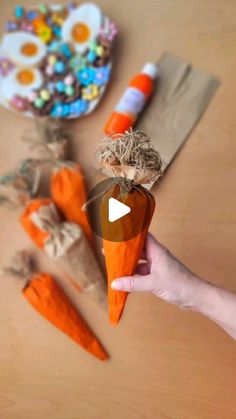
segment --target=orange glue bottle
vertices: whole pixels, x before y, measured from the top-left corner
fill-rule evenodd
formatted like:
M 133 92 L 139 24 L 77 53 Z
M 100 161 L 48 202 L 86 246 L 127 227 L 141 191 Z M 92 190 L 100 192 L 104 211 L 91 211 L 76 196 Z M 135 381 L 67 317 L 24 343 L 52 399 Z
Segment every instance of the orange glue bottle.
M 130 82 L 128 87 L 125 91 L 123 95 L 112 113 L 109 118 L 105 126 L 104 131 L 106 135 L 117 133 L 123 133 L 136 123 L 135 122 L 153 91 L 154 87 L 154 82 L 158 74 L 158 70 L 155 64 L 147 63 L 143 68 L 141 73 L 136 75 Z

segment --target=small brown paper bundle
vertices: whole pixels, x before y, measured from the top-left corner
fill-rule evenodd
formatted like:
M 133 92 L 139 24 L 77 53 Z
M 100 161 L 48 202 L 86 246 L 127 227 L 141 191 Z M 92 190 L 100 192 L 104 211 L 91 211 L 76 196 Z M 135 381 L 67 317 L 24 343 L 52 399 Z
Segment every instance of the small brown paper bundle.
M 48 118 L 44 118 L 43 120 L 36 120 L 35 125 L 35 134 L 30 133 L 29 135 L 24 136 L 24 140 L 30 144 L 31 149 L 37 149 L 41 157 L 50 161 L 63 160 L 67 158 L 68 146 L 69 135 L 61 121 Z
M 26 284 L 22 291 L 23 295 L 34 308 L 45 318 L 56 327 L 67 335 L 83 348 L 94 356 L 101 360 L 106 360 L 108 356 L 106 352 L 78 311 L 71 302 L 52 276 L 47 273 L 34 273 L 32 269 L 31 262 L 29 255 L 25 250 L 17 253 L 12 262 L 10 267 L 3 269 L 1 275 L 10 275 L 21 279 L 25 279 Z
M 38 199 L 31 202 L 26 208 L 21 217 L 21 222 L 26 231 L 37 246 L 43 249 L 51 259 L 59 262 L 66 275 L 78 289 L 86 294 L 93 300 L 101 305 L 105 305 L 107 296 L 104 281 L 99 267 L 92 250 L 80 226 L 74 223 L 65 222 L 61 222 L 59 213 L 52 201 L 43 199 L 43 200 Z
M 41 173 L 39 169 L 39 165 L 40 161 L 32 159 L 26 159 L 14 170 L 8 172 L 0 177 L 0 203 L 6 203 L 13 207 L 25 206 L 33 197 L 35 197 L 38 191 L 40 181 Z

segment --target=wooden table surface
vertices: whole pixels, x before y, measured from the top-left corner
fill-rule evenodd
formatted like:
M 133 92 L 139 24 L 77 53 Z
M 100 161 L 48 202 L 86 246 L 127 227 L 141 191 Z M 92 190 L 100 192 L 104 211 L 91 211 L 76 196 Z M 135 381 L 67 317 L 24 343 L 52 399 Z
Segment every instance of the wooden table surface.
M 0 329 L 1 339 L 0 362 L 0 419 L 236 419 L 236 343 L 216 325 L 197 314 L 182 311 L 157 299 L 153 295 L 139 294 L 130 296 L 121 322 L 115 329 L 109 326 L 106 316 L 90 303 L 68 290 L 78 306 L 111 354 L 111 360 L 104 364 L 91 357 L 40 317 L 19 294 L 22 284 L 9 278 L 0 278 Z M 191 62 L 195 66 L 213 74 L 221 80 L 221 85 L 209 108 L 154 193 L 157 203 L 157 210 L 150 231 L 181 260 L 195 272 L 213 282 L 236 291 L 236 136 L 235 104 L 236 100 L 236 0 L 122 0 L 116 1 L 97 1 L 121 28 L 114 67 L 113 82 L 100 106 L 93 115 L 70 124 L 76 137 L 73 143 L 74 154 L 87 173 L 90 184 L 97 179 L 93 164 L 94 146 L 101 136 L 104 122 L 130 78 L 147 61 L 156 60 L 166 49 Z M 22 134 L 32 128 L 32 121 L 0 108 L 1 145 L 1 173 L 15 166 L 20 159 L 30 155 L 26 144 L 21 141 Z M 0 265 L 5 265 L 15 250 L 31 246 L 17 219 L 18 213 L 1 208 L 0 240 L 1 244 Z M 18 1 L 8 0 L 1 3 L 1 20 L 2 24 Z M 57 273 L 54 265 L 38 252 L 39 267 Z M 25 6 L 32 1 L 22 1 Z

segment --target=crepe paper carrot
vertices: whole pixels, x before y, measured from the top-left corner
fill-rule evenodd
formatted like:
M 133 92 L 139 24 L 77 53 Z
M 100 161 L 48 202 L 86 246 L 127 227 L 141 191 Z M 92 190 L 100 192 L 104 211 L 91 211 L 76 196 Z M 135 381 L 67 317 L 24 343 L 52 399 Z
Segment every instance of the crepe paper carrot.
M 55 169 L 52 175 L 51 182 L 51 194 L 54 201 L 61 212 L 68 221 L 76 223 L 81 226 L 91 244 L 92 242 L 92 233 L 86 214 L 82 209 L 82 208 L 86 201 L 86 190 L 84 176 L 79 165 L 71 162 L 60 162 Z
M 30 131 L 29 135 L 24 135 L 23 140 L 29 144 L 31 149 L 36 149 L 39 153 L 42 158 L 46 160 L 53 161 L 62 160 L 66 159 L 67 155 L 68 147 L 70 136 L 64 125 L 61 120 L 55 119 L 45 118 L 39 121 L 39 120 L 35 122 L 35 132 Z
M 62 222 L 56 207 L 53 202 L 47 199 L 37 199 L 30 202 L 21 217 L 21 222 L 25 230 L 37 246 L 44 249 L 48 256 L 59 263 L 63 270 L 65 275 L 75 286 L 78 290 L 83 292 L 89 297 L 103 307 L 106 308 L 107 295 L 105 285 L 102 274 L 89 243 L 80 226 L 74 223 Z
M 39 160 L 33 159 L 26 159 L 20 163 L 16 169 L 6 173 L 0 177 L 0 203 L 7 203 L 14 207 L 24 206 L 28 202 L 37 194 L 39 186 L 41 174 L 39 167 Z
M 109 316 L 110 322 L 114 325 L 118 323 L 123 311 L 128 293 L 112 290 L 111 287 L 111 282 L 115 279 L 120 277 L 134 274 L 139 259 L 143 248 L 147 233 L 155 208 L 155 202 L 153 197 L 146 189 L 141 186 L 141 183 L 147 183 L 157 179 L 161 174 L 161 160 L 159 154 L 151 148 L 149 136 L 140 131 L 133 131 L 131 130 L 123 135 L 117 135 L 105 138 L 100 145 L 97 151 L 98 160 L 103 167 L 109 166 L 117 178 L 117 182 L 112 183 L 109 189 L 104 195 L 101 207 L 101 222 L 104 234 L 108 227 L 110 232 L 114 231 L 114 238 L 120 241 L 110 241 L 104 238 L 103 242 L 108 282 L 108 292 Z M 104 215 L 107 210 L 107 202 L 110 197 L 120 200 L 126 205 L 130 207 L 135 206 L 136 210 L 112 223 L 108 224 Z M 139 234 L 129 240 L 129 232 L 137 231 Z
M 122 202 L 130 208 L 135 201 L 136 211 L 131 212 L 130 216 L 123 217 L 116 221 L 114 225 L 114 236 L 117 240 L 117 235 L 124 236 L 124 241 L 110 241 L 103 238 L 103 243 L 107 274 L 109 314 L 110 323 L 114 325 L 118 323 L 123 311 L 128 293 L 112 290 L 111 283 L 113 280 L 123 276 L 129 276 L 134 274 L 138 262 L 144 245 L 147 233 L 155 208 L 155 201 L 151 194 L 143 189 L 136 189 L 132 191 L 121 191 L 120 185 L 112 185 L 103 200 L 102 209 L 103 212 L 103 205 L 107 206 L 108 199 L 112 197 L 119 200 L 122 198 Z M 144 228 L 137 236 L 129 240 L 127 240 L 130 231 L 137 228 L 137 225 L 142 225 Z M 104 234 L 108 224 L 106 221 L 104 223 L 104 210 L 102 217 L 102 225 Z M 109 225 L 111 235 L 113 225 Z
M 1 274 L 7 274 L 21 278 L 26 279 L 26 284 L 22 291 L 23 295 L 34 308 L 46 319 L 87 351 L 99 359 L 103 361 L 108 359 L 108 355 L 85 321 L 53 277 L 47 273 L 32 273 L 31 262 L 29 255 L 25 250 L 17 253 L 12 262 L 10 267 L 4 269 Z

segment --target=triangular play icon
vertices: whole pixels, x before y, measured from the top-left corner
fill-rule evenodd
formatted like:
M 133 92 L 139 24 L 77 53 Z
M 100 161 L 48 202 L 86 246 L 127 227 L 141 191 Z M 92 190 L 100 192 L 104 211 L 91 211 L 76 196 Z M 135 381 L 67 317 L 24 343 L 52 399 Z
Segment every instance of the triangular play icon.
M 109 198 L 108 207 L 108 218 L 110 222 L 113 222 L 121 218 L 131 212 L 131 208 L 114 198 Z

